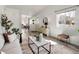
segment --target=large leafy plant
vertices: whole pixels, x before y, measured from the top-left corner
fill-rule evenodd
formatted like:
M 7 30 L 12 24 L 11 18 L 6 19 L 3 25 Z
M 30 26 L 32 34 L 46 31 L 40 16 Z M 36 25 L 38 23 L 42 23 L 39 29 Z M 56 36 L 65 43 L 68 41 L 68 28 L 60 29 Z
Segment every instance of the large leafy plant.
M 6 15 L 4 14 L 2 14 L 1 17 L 1 24 L 5 29 L 7 33 L 11 31 L 8 30 L 12 27 L 13 23 L 9 20 L 8 19 Z
M 6 32 L 6 33 L 13 34 L 11 33 L 20 34 L 19 29 L 20 28 L 13 28 L 11 29 L 11 28 L 13 24 L 9 19 L 8 21 L 8 17 L 4 14 L 2 14 L 1 17 L 1 25 L 5 28 Z M 9 30 L 10 28 L 11 30 Z M 12 30 L 12 32 L 10 31 Z

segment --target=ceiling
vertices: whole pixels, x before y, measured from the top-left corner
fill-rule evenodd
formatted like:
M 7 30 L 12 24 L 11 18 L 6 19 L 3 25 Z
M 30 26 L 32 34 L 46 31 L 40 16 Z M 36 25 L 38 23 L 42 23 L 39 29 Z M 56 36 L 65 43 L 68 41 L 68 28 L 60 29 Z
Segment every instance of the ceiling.
M 6 5 L 6 7 L 10 8 L 14 8 L 20 10 L 21 12 L 30 16 L 40 13 L 45 10 L 47 10 L 52 9 L 50 10 L 54 11 L 62 9 L 73 6 L 71 5 Z
M 8 5 L 5 7 L 12 8 L 13 8 L 21 10 L 21 12 L 28 15 L 32 15 L 40 11 L 47 6 L 43 5 Z

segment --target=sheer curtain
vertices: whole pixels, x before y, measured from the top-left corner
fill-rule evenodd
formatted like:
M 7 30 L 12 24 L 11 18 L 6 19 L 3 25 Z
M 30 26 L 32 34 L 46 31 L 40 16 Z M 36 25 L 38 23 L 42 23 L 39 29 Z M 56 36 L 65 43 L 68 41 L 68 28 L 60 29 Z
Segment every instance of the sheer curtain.
M 63 25 L 66 24 L 67 19 L 68 20 L 74 20 L 75 16 L 75 10 L 71 10 L 73 11 L 70 11 L 62 13 L 56 15 L 57 24 L 57 28 L 58 27 L 63 24 Z

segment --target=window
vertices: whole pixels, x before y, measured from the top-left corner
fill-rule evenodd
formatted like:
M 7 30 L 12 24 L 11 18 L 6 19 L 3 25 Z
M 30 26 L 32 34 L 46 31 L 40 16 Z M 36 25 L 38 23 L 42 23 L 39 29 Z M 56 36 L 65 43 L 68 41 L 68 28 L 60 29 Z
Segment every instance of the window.
M 39 18 L 37 17 L 32 17 L 30 20 L 30 24 L 39 24 Z
M 65 21 L 69 20 L 67 21 L 74 20 L 75 16 L 75 10 L 72 10 L 72 11 L 61 13 L 56 15 L 57 25 L 58 28 L 60 25 L 60 24 L 64 24 L 69 23 Z

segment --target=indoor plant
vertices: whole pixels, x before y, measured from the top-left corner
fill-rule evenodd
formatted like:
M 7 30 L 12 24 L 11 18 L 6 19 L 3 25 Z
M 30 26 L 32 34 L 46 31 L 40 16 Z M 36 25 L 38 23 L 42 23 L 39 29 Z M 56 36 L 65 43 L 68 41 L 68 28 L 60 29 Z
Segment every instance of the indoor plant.
M 13 23 L 9 20 L 8 21 L 8 17 L 4 14 L 2 14 L 1 17 L 1 24 L 4 28 L 7 34 L 11 34 L 10 30 L 8 30 L 12 27 Z
M 16 34 L 18 38 L 19 40 L 20 38 L 20 43 L 22 43 L 22 33 L 19 32 L 19 28 L 12 28 L 12 32 Z
M 12 28 L 12 33 L 13 33 L 17 34 L 15 35 L 20 34 L 19 29 L 20 28 Z

